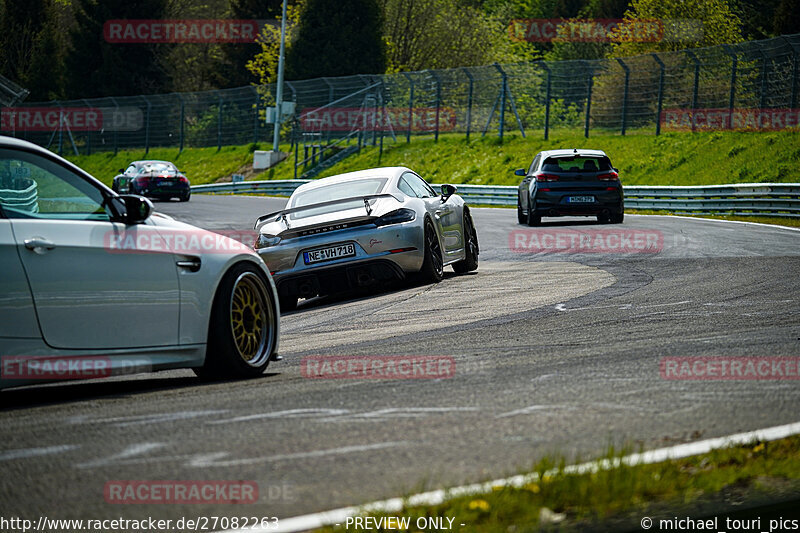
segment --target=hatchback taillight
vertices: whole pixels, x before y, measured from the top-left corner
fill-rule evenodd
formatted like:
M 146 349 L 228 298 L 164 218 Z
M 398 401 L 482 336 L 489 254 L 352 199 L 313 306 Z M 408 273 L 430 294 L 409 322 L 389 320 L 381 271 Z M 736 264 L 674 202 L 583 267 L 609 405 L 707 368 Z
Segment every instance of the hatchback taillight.
M 613 172 L 609 172 L 611 173 L 602 174 L 598 176 L 599 181 L 600 180 L 609 181 L 619 181 L 619 177 L 617 173 Z
M 557 181 L 559 180 L 559 176 L 550 174 L 541 173 L 536 175 L 535 176 L 536 181 L 541 182 Z

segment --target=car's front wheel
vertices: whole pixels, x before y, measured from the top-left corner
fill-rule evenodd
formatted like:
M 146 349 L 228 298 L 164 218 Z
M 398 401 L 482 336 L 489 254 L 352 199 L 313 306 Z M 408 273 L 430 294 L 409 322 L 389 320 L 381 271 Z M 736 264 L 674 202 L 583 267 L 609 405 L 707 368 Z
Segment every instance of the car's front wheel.
M 277 342 L 277 310 L 266 280 L 256 267 L 245 262 L 232 268 L 225 276 L 220 284 L 212 306 L 209 329 L 206 359 L 204 365 L 194 371 L 201 377 L 210 379 L 259 376 L 266 369 Z
M 443 278 L 443 257 L 440 243 L 432 222 L 429 220 L 425 222 L 424 237 L 424 258 L 422 267 L 419 273 L 419 280 L 424 283 L 439 283 Z
M 541 226 L 541 216 L 535 214 L 534 208 L 530 207 L 527 216 L 527 222 L 528 226 Z
M 477 234 L 469 211 L 465 209 L 463 219 L 463 228 L 465 251 L 465 256 L 464 260 L 454 263 L 452 268 L 455 272 L 460 274 L 476 270 L 478 267 L 478 259 L 479 251 Z

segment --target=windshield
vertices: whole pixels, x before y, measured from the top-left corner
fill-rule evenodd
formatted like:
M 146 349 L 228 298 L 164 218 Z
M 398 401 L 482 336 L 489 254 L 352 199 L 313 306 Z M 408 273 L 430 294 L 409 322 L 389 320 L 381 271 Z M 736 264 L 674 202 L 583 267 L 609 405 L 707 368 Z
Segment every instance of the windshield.
M 551 157 L 545 160 L 542 171 L 547 172 L 588 172 L 607 171 L 612 169 L 610 161 L 607 157 L 586 156 L 588 157 L 575 156 L 577 157 Z

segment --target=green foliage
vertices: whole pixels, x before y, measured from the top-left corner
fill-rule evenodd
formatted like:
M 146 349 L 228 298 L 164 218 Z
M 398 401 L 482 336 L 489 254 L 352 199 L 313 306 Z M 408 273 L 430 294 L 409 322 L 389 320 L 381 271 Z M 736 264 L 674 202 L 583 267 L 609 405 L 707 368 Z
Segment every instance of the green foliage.
M 64 70 L 62 61 L 64 45 L 60 37 L 59 26 L 60 13 L 64 8 L 50 0 L 1 0 L 0 5 L 0 73 L 30 91 L 29 100 L 47 100 L 61 97 L 63 92 Z
M 261 47 L 257 41 L 251 44 L 239 43 L 225 44 L 221 46 L 225 69 L 225 79 L 223 87 L 239 87 L 258 81 L 258 77 L 253 74 L 247 67 L 248 62 L 261 51 Z M 275 19 L 281 17 L 282 5 L 282 0 L 230 0 L 230 14 L 232 19 L 241 20 L 247 20 L 251 19 L 260 20 Z
M 626 12 L 624 17 L 628 24 L 621 24 L 618 33 L 620 41 L 613 46 L 611 54 L 615 57 L 638 55 L 652 52 L 681 50 L 687 48 L 737 43 L 742 41 L 739 18 L 732 10 L 727 0 L 693 0 L 689 2 L 682 0 L 631 0 L 630 7 Z M 637 20 L 660 20 L 664 25 L 665 35 L 678 35 L 676 39 L 667 38 L 654 42 L 636 42 L 626 39 L 625 35 L 632 32 Z M 701 21 L 703 26 L 702 39 L 684 39 L 684 34 L 692 34 L 692 25 L 683 23 L 673 23 L 674 20 Z
M 307 0 L 305 8 L 301 13 L 297 30 L 296 39 L 286 55 L 286 74 L 288 79 L 296 80 L 330 76 L 339 76 L 361 74 L 382 74 L 386 68 L 386 54 L 382 34 L 383 23 L 381 10 L 376 0 Z
M 267 25 L 262 30 L 258 40 L 259 51 L 251 60 L 246 63 L 246 67 L 251 74 L 257 78 L 260 84 L 270 84 L 276 81 L 281 36 L 280 25 Z M 287 6 L 286 37 L 285 48 L 286 54 L 290 50 L 296 37 L 300 16 L 305 6 L 305 0 L 301 0 Z M 278 24 L 283 19 L 279 16 Z
M 142 0 L 135 2 L 124 0 L 74 0 L 75 25 L 70 33 L 71 46 L 66 58 L 66 64 L 68 77 L 66 85 L 68 98 L 85 98 L 147 94 L 158 92 L 165 86 L 167 77 L 158 60 L 157 46 L 150 44 L 114 44 L 104 41 L 103 26 L 106 21 L 120 19 L 154 19 L 163 18 L 166 10 L 166 0 Z

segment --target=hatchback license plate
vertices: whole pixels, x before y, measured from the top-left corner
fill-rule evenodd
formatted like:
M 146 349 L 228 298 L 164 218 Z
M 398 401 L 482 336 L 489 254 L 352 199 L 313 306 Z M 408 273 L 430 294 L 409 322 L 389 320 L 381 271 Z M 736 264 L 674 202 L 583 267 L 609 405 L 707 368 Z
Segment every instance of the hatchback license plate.
M 593 203 L 594 201 L 594 197 L 592 196 L 570 196 L 572 197 L 568 197 L 568 203 Z
M 305 264 L 310 264 L 337 259 L 339 258 L 355 256 L 355 248 L 353 244 L 346 244 L 305 252 L 304 253 L 304 260 Z

